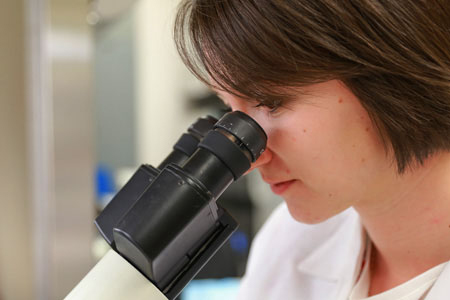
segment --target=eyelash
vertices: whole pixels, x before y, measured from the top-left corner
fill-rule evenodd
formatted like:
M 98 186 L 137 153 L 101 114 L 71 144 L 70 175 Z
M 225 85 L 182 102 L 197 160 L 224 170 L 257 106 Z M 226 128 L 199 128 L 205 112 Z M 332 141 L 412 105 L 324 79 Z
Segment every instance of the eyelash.
M 259 108 L 267 108 L 269 113 L 275 113 L 278 109 L 281 106 L 276 104 L 272 106 L 266 105 L 262 103 L 259 103 L 254 106 L 254 107 Z M 232 111 L 231 107 L 228 107 L 220 109 L 220 111 L 224 114 Z
M 259 103 L 254 106 L 257 108 L 261 108 L 259 107 L 267 108 L 269 111 L 269 113 L 275 113 L 278 109 L 281 106 L 276 104 L 272 106 L 266 105 L 262 103 Z

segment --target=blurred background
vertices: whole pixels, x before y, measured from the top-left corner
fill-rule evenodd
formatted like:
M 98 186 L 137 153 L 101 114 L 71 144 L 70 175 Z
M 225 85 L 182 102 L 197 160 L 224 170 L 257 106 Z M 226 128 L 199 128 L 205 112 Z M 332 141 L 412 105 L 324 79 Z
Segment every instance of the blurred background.
M 172 24 L 178 0 L 0 0 L 0 7 L 0 300 L 34 299 L 39 300 L 62 299 L 84 276 L 108 249 L 97 233 L 93 221 L 95 217 L 142 163 L 158 165 L 169 152 L 177 139 L 197 117 L 207 115 L 220 116 L 222 107 L 219 100 L 189 73 L 179 59 L 172 40 Z M 232 299 L 244 270 L 251 240 L 272 209 L 280 202 L 261 181 L 256 172 L 234 183 L 219 201 L 240 223 L 240 228 L 183 293 L 180 299 Z

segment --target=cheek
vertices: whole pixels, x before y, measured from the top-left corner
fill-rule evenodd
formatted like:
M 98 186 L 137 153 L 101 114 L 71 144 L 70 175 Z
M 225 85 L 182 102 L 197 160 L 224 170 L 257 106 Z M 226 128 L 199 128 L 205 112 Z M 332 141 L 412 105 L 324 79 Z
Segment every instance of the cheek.
M 271 136 L 273 146 L 279 149 L 278 154 L 290 171 L 299 176 L 301 180 L 315 189 L 323 189 L 323 193 L 328 194 L 330 188 L 333 194 L 338 192 L 338 190 L 351 188 L 355 181 L 369 181 L 370 176 L 385 158 L 383 145 L 364 110 L 358 111 L 352 111 L 339 114 L 310 114 L 303 117 L 301 123 L 292 124 L 285 130 L 273 130 Z
M 323 197 L 331 194 L 335 200 L 354 202 L 364 198 L 373 190 L 373 184 L 380 175 L 390 165 L 387 161 L 384 149 L 378 137 L 369 123 L 362 126 L 355 125 L 329 128 L 330 135 L 327 135 L 325 140 L 317 141 L 315 152 L 312 156 L 311 160 L 314 164 L 313 168 L 309 170 L 307 177 L 311 178 L 311 183 L 314 189 Z M 369 128 L 368 132 L 365 128 Z

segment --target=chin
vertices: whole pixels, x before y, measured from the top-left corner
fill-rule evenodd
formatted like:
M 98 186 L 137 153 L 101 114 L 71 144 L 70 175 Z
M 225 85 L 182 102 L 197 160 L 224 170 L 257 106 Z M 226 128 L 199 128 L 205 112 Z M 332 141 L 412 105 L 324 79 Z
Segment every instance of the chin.
M 302 209 L 297 208 L 299 207 L 293 207 L 288 204 L 287 202 L 287 206 L 290 213 L 293 218 L 297 221 L 301 223 L 313 225 L 313 224 L 317 224 L 325 221 L 334 216 L 334 215 L 330 214 L 328 215 L 323 213 L 315 213 L 308 210 Z

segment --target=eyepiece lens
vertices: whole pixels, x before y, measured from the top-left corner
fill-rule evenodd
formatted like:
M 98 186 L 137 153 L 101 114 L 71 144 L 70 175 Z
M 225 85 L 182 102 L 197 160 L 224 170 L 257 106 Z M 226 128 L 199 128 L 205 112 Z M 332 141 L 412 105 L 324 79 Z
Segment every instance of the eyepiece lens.
M 221 128 L 234 136 L 238 142 L 242 144 L 250 153 L 252 158 L 251 162 L 255 162 L 264 151 L 267 143 L 267 135 L 257 122 L 245 113 L 238 111 L 226 113 L 215 125 L 214 128 Z

